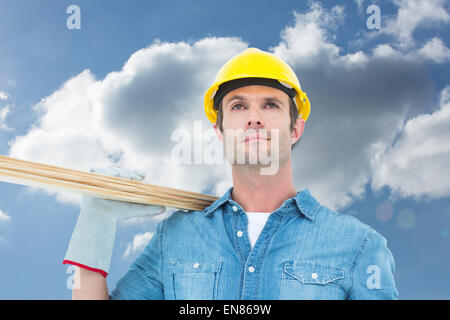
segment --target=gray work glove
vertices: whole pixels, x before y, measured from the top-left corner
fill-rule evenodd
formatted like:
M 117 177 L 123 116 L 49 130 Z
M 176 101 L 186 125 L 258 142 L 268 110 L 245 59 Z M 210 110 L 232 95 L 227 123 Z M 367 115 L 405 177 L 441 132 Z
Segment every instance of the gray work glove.
M 81 201 L 79 216 L 75 227 L 64 259 L 63 264 L 70 264 L 101 273 L 105 277 L 108 275 L 114 244 L 118 219 L 140 216 L 157 215 L 165 212 L 165 207 L 161 206 L 140 204 L 83 196 Z M 145 174 L 137 170 L 132 171 L 124 168 L 114 167 L 109 167 L 105 168 L 91 168 L 90 171 L 106 175 L 130 179 L 140 181 L 145 178 Z

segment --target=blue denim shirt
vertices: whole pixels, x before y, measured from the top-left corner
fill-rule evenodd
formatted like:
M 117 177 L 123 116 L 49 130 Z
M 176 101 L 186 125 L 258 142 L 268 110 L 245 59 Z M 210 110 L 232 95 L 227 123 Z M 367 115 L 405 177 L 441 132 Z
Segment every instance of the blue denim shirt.
M 177 211 L 158 224 L 156 231 L 143 252 L 135 261 L 110 295 L 111 299 L 226 299 L 233 300 L 244 299 L 263 300 L 290 299 L 397 299 L 398 295 L 394 280 L 394 261 L 385 238 L 370 227 L 354 217 L 337 213 L 321 205 L 310 193 L 308 189 L 299 192 L 293 197 L 284 201 L 278 209 L 271 213 L 253 248 L 250 244 L 247 232 L 247 217 L 242 207 L 231 198 L 232 186 L 222 197 L 202 211 Z

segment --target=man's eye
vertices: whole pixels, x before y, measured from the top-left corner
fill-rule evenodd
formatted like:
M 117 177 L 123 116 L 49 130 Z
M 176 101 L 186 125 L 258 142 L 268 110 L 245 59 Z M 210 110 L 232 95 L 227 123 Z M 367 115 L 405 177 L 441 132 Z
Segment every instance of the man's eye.
M 268 106 L 270 108 L 278 108 L 278 105 L 274 103 L 269 103 L 265 105 Z
M 244 107 L 243 106 L 242 104 L 237 104 L 231 107 L 233 108 L 230 109 L 235 110 L 237 110 L 235 109 L 239 110 Z

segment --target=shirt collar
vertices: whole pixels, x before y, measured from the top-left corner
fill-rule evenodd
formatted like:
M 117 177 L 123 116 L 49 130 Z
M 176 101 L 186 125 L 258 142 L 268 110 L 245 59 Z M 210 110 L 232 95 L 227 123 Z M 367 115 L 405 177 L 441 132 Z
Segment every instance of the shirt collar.
M 234 187 L 230 187 L 220 198 L 215 201 L 209 206 L 204 209 L 204 215 L 207 216 L 211 215 L 213 213 L 221 206 L 226 202 L 229 200 L 233 201 L 231 197 L 231 192 L 233 188 Z
M 288 201 L 294 198 L 294 202 L 299 210 L 298 213 L 303 215 L 312 221 L 314 220 L 320 207 L 320 203 L 313 197 L 308 189 L 304 189 L 304 190 L 297 192 L 296 196 L 293 197 L 284 201 L 283 205 Z M 233 187 L 230 187 L 223 195 L 209 206 L 203 210 L 205 216 L 209 216 L 213 214 L 217 209 L 227 202 L 236 203 L 231 197 L 231 194 Z

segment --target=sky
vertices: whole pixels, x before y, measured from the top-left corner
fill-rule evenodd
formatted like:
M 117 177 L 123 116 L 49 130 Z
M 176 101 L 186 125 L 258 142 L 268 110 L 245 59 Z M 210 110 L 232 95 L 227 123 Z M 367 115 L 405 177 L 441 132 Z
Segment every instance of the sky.
M 214 1 L 64 1 L 60 0 L 0 1 L 0 154 L 20 159 L 87 171 L 92 167 L 121 166 L 146 172 L 144 182 L 220 196 L 232 185 L 230 166 L 226 163 L 175 163 L 174 158 L 174 132 L 193 133 L 197 127 L 208 137 L 213 127 L 204 114 L 203 96 L 221 65 L 234 55 L 249 47 L 256 47 L 279 56 L 292 66 L 311 102 L 311 110 L 302 139 L 293 151 L 293 180 L 298 191 L 308 188 L 319 203 L 343 214 L 352 215 L 371 226 L 385 237 L 395 260 L 395 278 L 400 299 L 450 299 L 450 143 L 450 1 L 399 0 L 381 1 Z M 0 299 L 70 299 L 73 268 L 62 263 L 79 210 L 79 195 L 0 182 Z M 141 252 L 153 234 L 156 224 L 174 211 L 170 207 L 164 215 L 143 219 L 127 219 L 119 224 L 107 283 L 111 290 Z M 66 12 L 71 4 L 80 8 L 79 28 L 73 28 L 73 11 Z M 201 142 L 201 148 L 216 146 L 218 142 L 212 139 Z

